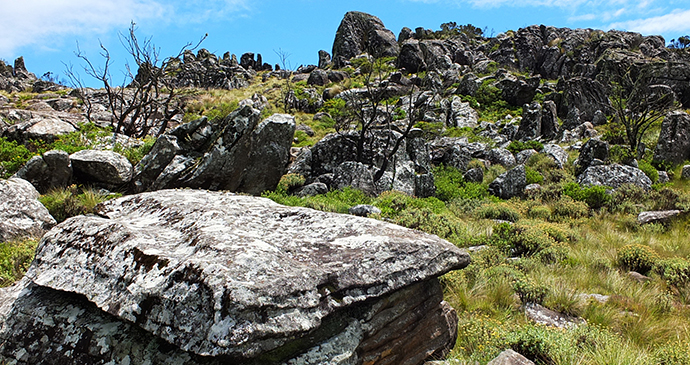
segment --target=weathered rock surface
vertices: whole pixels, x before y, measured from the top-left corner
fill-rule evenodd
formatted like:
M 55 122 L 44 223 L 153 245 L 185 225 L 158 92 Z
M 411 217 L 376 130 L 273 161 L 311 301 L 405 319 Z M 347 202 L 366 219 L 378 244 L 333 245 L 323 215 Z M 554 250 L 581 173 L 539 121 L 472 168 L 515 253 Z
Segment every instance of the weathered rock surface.
M 542 133 L 542 106 L 537 101 L 523 105 L 522 119 L 520 123 L 519 128 L 514 138 L 522 141 L 535 139 L 541 137 Z
M 26 163 L 14 176 L 29 181 L 42 195 L 55 188 L 64 187 L 70 184 L 72 177 L 72 168 L 69 156 L 66 152 L 59 150 L 46 151 L 42 156 L 35 156 Z
M 42 117 L 38 116 L 27 121 L 20 122 L 10 126 L 5 133 L 5 134 L 9 139 L 24 142 L 30 139 L 36 139 L 51 142 L 58 136 L 76 131 L 75 126 L 70 123 L 55 117 Z
M 514 155 L 508 150 L 504 148 L 496 148 L 489 151 L 486 156 L 489 161 L 493 164 L 497 164 L 507 168 L 509 168 L 516 165 L 516 160 Z
M 609 156 L 609 146 L 608 142 L 593 138 L 585 143 L 580 150 L 580 154 L 578 160 L 577 159 L 576 173 L 580 173 L 587 169 L 596 160 L 604 162 L 608 160 Z
M 17 238 L 28 237 L 40 237 L 49 229 L 56 224 L 55 219 L 51 216 L 46 208 L 38 201 L 39 193 L 28 181 L 18 178 L 12 178 L 5 180 L 0 180 L 0 242 L 6 241 Z
M 498 177 L 490 184 L 488 189 L 490 193 L 503 199 L 507 199 L 522 195 L 527 184 L 525 165 L 518 165 L 518 166 L 502 174 Z
M 553 311 L 538 304 L 532 303 L 527 303 L 525 306 L 525 312 L 526 316 L 538 324 L 565 329 L 572 328 L 584 323 L 582 319 L 565 314 Z
M 516 352 L 511 349 L 508 349 L 500 353 L 499 356 L 492 360 L 487 363 L 487 365 L 534 365 L 534 363 L 520 354 Z
M 609 165 L 589 166 L 582 174 L 578 176 L 578 183 L 582 185 L 599 185 L 608 186 L 614 189 L 618 188 L 624 184 L 631 184 L 639 186 L 646 190 L 651 190 L 652 181 L 639 169 L 631 166 L 615 164 Z
M 457 320 L 454 312 L 442 299 L 442 291 L 436 277 L 450 270 L 462 268 L 470 262 L 467 253 L 434 236 L 369 219 L 277 205 L 266 199 L 197 190 L 167 190 L 124 197 L 104 203 L 96 216 L 70 218 L 44 236 L 28 276 L 44 293 L 24 292 L 20 299 L 32 300 L 34 293 L 62 298 L 39 302 L 47 309 L 32 320 L 19 300 L 0 300 L 1 313 L 25 313 L 4 326 L 0 354 L 18 358 L 41 344 L 58 349 L 57 341 L 73 351 L 69 355 L 96 364 L 102 357 L 115 360 L 132 345 L 132 363 L 156 360 L 158 352 L 147 352 L 160 338 L 171 344 L 159 350 L 193 359 L 199 354 L 209 361 L 275 363 L 308 364 L 340 359 L 338 363 L 422 363 L 426 358 L 443 356 L 455 343 Z M 52 336 L 48 342 L 34 335 L 25 338 L 9 335 L 38 328 L 49 333 L 46 317 L 55 313 L 57 322 L 64 323 L 66 313 L 83 313 L 79 336 Z M 136 344 L 115 344 L 121 330 L 142 334 Z M 63 330 L 74 335 L 75 325 L 69 324 Z M 139 328 L 159 338 L 144 337 Z
M 366 217 L 372 214 L 380 214 L 381 210 L 375 206 L 363 204 L 361 204 L 350 208 L 348 211 L 350 214 L 363 217 Z
M 433 177 L 427 145 L 422 138 L 413 133 L 401 141 L 397 151 L 393 154 L 393 142 L 402 136 L 397 132 L 378 131 L 367 134 L 362 154 L 361 161 L 357 161 L 357 146 L 360 136 L 358 131 L 329 134 L 310 149 L 301 151 L 288 170 L 291 173 L 298 173 L 304 176 L 308 182 L 316 181 L 321 175 L 334 174 L 336 178 L 330 182 L 320 181 L 328 184 L 329 188 L 338 189 L 348 186 L 362 190 L 369 195 L 376 195 L 384 191 L 395 190 L 421 197 L 428 197 L 434 194 Z M 374 177 L 379 170 L 384 170 L 379 180 L 375 181 Z M 384 166 L 385 156 L 388 156 L 388 163 Z
M 111 186 L 118 186 L 128 183 L 132 178 L 133 172 L 133 168 L 130 162 L 123 156 L 117 153 L 111 151 L 91 150 L 82 150 L 76 152 L 69 156 L 71 161 L 75 177 L 84 182 L 94 182 L 104 184 Z
M 568 161 L 569 156 L 567 152 L 563 148 L 556 144 L 546 144 L 541 152 L 551 158 L 556 164 L 560 168 L 564 167 Z
M 365 52 L 376 58 L 385 57 L 397 57 L 399 50 L 399 46 L 394 35 L 390 30 L 386 29 L 382 21 L 378 18 L 372 15 L 360 12 L 352 11 L 346 13 L 336 33 L 332 51 L 334 65 L 339 68 L 344 66 L 345 62 L 356 56 Z
M 283 114 L 275 114 L 259 124 L 260 112 L 246 105 L 232 113 L 221 121 L 213 122 L 203 118 L 181 125 L 158 139 L 152 150 L 135 168 L 134 190 L 138 192 L 176 187 L 185 187 L 215 190 L 225 190 L 255 194 L 275 189 L 280 178 L 286 171 L 295 129 L 294 117 Z
M 660 134 L 653 158 L 656 163 L 667 163 L 672 165 L 676 165 L 682 163 L 690 158 L 690 115 L 681 111 L 677 111 L 669 114 L 662 123 Z
M 668 210 L 666 211 L 647 211 L 639 213 L 637 220 L 639 224 L 656 223 L 662 223 L 667 222 L 681 213 L 681 211 L 677 210 Z

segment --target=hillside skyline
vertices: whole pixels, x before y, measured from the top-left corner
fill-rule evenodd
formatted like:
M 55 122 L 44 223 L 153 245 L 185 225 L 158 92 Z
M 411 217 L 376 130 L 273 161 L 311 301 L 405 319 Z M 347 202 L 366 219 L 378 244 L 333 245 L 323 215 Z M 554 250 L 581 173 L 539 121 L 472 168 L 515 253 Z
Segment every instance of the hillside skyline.
M 387 27 L 397 35 L 403 27 L 438 29 L 442 23 L 472 24 L 486 30 L 486 37 L 536 24 L 559 27 L 635 31 L 647 35 L 663 35 L 667 43 L 672 39 L 690 33 L 690 4 L 682 0 L 646 0 L 641 2 L 626 0 L 526 0 L 518 4 L 504 0 L 418 0 L 354 1 L 339 3 L 311 0 L 301 0 L 289 3 L 270 0 L 249 2 L 245 0 L 179 1 L 162 2 L 157 0 L 95 1 L 75 0 L 61 1 L 30 0 L 22 2 L 8 2 L 2 6 L 12 15 L 0 44 L 0 58 L 11 64 L 16 57 L 24 56 L 27 69 L 39 76 L 49 71 L 61 81 L 64 77 L 65 63 L 79 67 L 80 63 L 74 54 L 78 47 L 97 64 L 101 61 L 99 41 L 112 53 L 114 72 L 120 73 L 127 59 L 117 34 L 126 32 L 131 21 L 137 24 L 139 38 L 151 37 L 153 43 L 161 49 L 161 58 L 176 54 L 186 42 L 195 43 L 208 33 L 201 47 L 219 55 L 229 51 L 239 56 L 246 52 L 261 53 L 265 62 L 272 64 L 280 63 L 276 52 L 287 53 L 290 68 L 318 63 L 318 50 L 331 51 L 336 31 L 344 14 L 349 11 L 362 11 L 379 17 Z

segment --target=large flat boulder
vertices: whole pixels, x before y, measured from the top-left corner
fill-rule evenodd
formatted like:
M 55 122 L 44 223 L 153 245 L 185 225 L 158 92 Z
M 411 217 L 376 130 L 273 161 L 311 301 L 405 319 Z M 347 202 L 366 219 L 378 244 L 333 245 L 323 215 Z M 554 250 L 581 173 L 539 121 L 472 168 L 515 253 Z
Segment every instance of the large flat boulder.
M 110 200 L 99 207 L 97 216 L 82 216 L 69 219 L 45 235 L 27 277 L 49 295 L 77 293 L 87 300 L 78 307 L 91 303 L 110 321 L 130 325 L 170 344 L 176 350 L 195 356 L 238 363 L 315 363 L 339 357 L 341 363 L 400 363 L 419 364 L 431 356 L 444 356 L 454 345 L 457 327 L 456 313 L 442 300 L 442 289 L 436 278 L 451 270 L 463 268 L 469 263 L 468 253 L 437 237 L 371 219 L 281 206 L 267 199 L 198 190 L 164 190 Z M 7 348 L 38 346 L 40 341 L 18 342 L 3 329 L 6 341 L 0 345 L 0 353 L 7 358 Z M 96 350 L 86 345 L 73 347 L 75 356 L 95 356 Z M 27 312 L 18 303 L 4 309 Z M 22 324 L 12 323 L 12 332 L 20 331 Z M 115 340 L 108 336 L 102 342 Z

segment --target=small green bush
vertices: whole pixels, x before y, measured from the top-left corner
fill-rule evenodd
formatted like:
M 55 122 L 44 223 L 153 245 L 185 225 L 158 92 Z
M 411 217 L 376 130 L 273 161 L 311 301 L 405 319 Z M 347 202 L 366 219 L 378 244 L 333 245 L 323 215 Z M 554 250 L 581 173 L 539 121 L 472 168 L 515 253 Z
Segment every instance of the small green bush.
M 508 221 L 512 222 L 516 222 L 522 217 L 519 211 L 509 203 L 495 203 L 493 204 L 487 204 L 480 207 L 475 210 L 475 214 L 478 218 L 483 219 L 491 219 Z
M 549 220 L 551 216 L 552 213 L 550 208 L 546 206 L 534 206 L 529 209 L 527 213 L 527 216 L 531 218 L 536 219 Z
M 643 171 L 651 180 L 653 184 L 657 184 L 659 178 L 658 171 L 651 163 L 645 160 L 640 160 L 638 164 L 639 169 Z
M 553 204 L 552 209 L 553 214 L 558 220 L 569 219 L 577 219 L 587 217 L 589 213 L 589 208 L 587 204 L 583 202 L 577 201 L 566 195 L 561 197 L 557 202 Z
M 526 180 L 527 184 L 540 184 L 544 181 L 544 177 L 538 172 L 530 167 L 526 166 L 525 168 L 526 176 Z
M 552 246 L 557 242 L 554 239 L 541 229 L 535 226 L 520 224 L 514 224 L 502 223 L 494 227 L 493 234 L 488 240 L 489 245 L 496 247 L 508 255 L 519 256 L 530 256 Z
M 48 210 L 58 223 L 63 221 L 71 217 L 84 214 L 93 213 L 95 206 L 101 202 L 121 196 L 118 194 L 105 195 L 90 189 L 79 189 L 76 185 L 72 185 L 66 188 L 55 189 L 40 197 L 39 200 Z
M 441 165 L 441 166 L 434 168 L 433 172 L 435 180 L 436 193 L 436 197 L 441 200 L 446 202 L 461 199 L 480 200 L 489 197 L 488 186 L 480 183 L 465 182 L 463 175 L 460 171 L 454 168 Z
M 516 154 L 524 150 L 533 149 L 540 152 L 543 148 L 543 144 L 541 142 L 534 140 L 530 140 L 525 142 L 517 141 L 513 141 L 508 145 L 507 149 L 514 154 Z
M 690 343 L 676 342 L 672 342 L 657 348 L 652 354 L 651 359 L 651 363 L 658 365 L 685 365 L 690 364 Z
M 27 147 L 14 141 L 9 141 L 4 137 L 0 137 L 0 177 L 4 178 L 8 178 L 18 171 L 34 154 L 28 150 Z
M 527 279 L 521 280 L 516 280 L 513 285 L 515 291 L 518 295 L 523 304 L 530 303 L 543 304 L 544 300 L 548 294 L 549 290 L 546 286 L 538 284 L 532 281 Z
M 675 286 L 682 286 L 690 283 L 690 261 L 679 257 L 659 261 L 655 269 L 663 279 L 667 281 L 668 284 Z
M 625 246 L 618 251 L 617 261 L 620 266 L 628 270 L 638 272 L 643 274 L 647 273 L 658 264 L 659 258 L 655 251 L 648 246 L 637 244 L 633 244 Z
M 562 194 L 570 197 L 577 201 L 584 201 L 591 209 L 598 209 L 604 206 L 611 200 L 611 195 L 607 194 L 608 187 L 598 185 L 583 187 L 574 182 L 564 184 Z
M 11 285 L 22 277 L 30 265 L 34 257 L 36 248 L 38 244 L 38 240 L 24 239 L 26 240 L 20 240 L 4 242 L 0 242 L 0 287 L 5 287 Z
M 287 174 L 282 176 L 276 188 L 276 192 L 280 194 L 287 194 L 294 190 L 303 186 L 306 180 L 302 175 L 296 174 Z

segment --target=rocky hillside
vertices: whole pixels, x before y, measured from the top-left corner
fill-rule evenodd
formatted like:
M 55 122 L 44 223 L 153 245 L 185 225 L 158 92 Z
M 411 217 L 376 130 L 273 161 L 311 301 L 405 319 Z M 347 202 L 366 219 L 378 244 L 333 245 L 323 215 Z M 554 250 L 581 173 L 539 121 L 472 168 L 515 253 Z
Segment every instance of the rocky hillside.
M 373 15 L 349 11 L 338 28 L 331 52 L 318 51 L 318 64 L 287 70 L 265 63 L 261 55 L 214 55 L 206 50 L 188 51 L 162 65 L 144 65 L 124 89 L 68 88 L 29 74 L 21 58 L 0 68 L 0 175 L 0 241 L 11 255 L 0 260 L 0 279 L 11 287 L 0 289 L 0 359 L 11 364 L 45 363 L 47 354 L 58 363 L 96 363 L 399 364 L 474 362 L 486 363 L 589 364 L 613 363 L 682 364 L 690 362 L 690 294 L 690 248 L 686 235 L 690 204 L 690 51 L 667 47 L 662 37 L 626 32 L 532 26 L 486 38 L 475 26 L 444 23 L 439 31 L 403 28 L 397 36 Z

